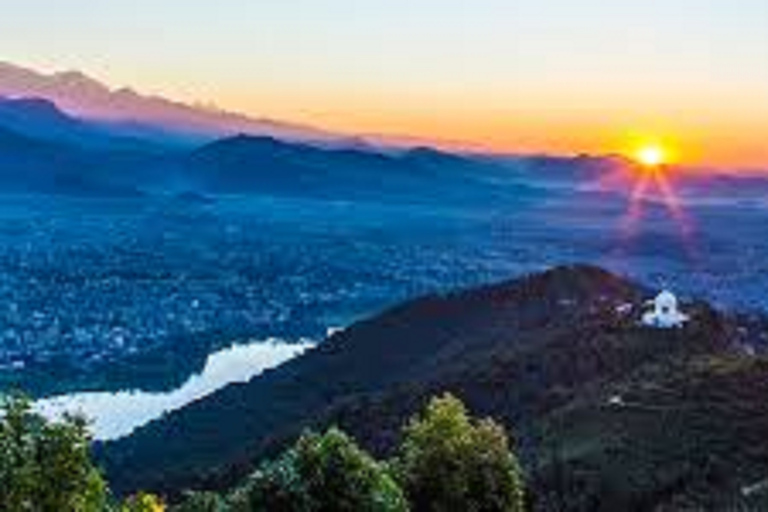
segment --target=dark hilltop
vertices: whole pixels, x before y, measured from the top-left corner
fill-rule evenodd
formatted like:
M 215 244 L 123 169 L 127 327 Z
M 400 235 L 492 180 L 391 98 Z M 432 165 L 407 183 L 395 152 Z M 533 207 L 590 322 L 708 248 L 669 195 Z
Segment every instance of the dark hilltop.
M 638 321 L 652 290 L 592 266 L 568 266 L 497 285 L 415 300 L 347 328 L 305 355 L 246 384 L 232 386 L 145 427 L 130 438 L 99 447 L 100 456 L 120 490 L 149 489 L 172 493 L 193 487 L 226 488 L 250 471 L 258 458 L 274 453 L 307 427 L 341 426 L 375 454 L 385 455 L 398 440 L 399 425 L 437 393 L 448 391 L 463 399 L 474 413 L 497 417 L 517 437 L 536 506 L 543 510 L 650 510 L 687 502 L 715 508 L 762 498 L 762 483 L 768 474 L 768 405 L 768 360 L 760 354 L 768 324 L 761 319 L 722 313 L 699 301 L 684 301 L 682 306 L 691 319 L 683 328 L 665 330 L 641 326 Z

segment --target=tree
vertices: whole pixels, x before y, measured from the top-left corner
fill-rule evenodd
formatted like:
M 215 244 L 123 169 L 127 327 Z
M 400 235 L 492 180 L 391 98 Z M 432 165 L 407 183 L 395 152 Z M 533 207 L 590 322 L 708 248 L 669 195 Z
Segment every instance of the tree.
M 518 512 L 524 510 L 523 495 L 523 485 L 518 461 L 510 450 L 509 441 L 503 428 L 489 419 L 479 421 L 470 419 L 462 402 L 451 395 L 445 395 L 430 402 L 423 416 L 413 418 L 404 429 L 404 438 L 395 463 L 396 473 L 413 509 L 419 511 L 452 512 Z
M 360 448 L 344 433 L 335 428 L 322 435 L 311 433 L 304 434 L 295 445 L 274 462 L 268 463 L 253 474 L 245 487 L 234 492 L 229 499 L 233 511 L 303 512 L 403 512 L 409 509 L 401 490 L 389 473 L 387 467 L 377 462 Z
M 160 498 L 152 494 L 142 492 L 131 497 L 127 498 L 120 508 L 120 512 L 165 512 L 165 506 Z
M 59 422 L 49 422 L 31 411 L 29 400 L 16 395 L 0 397 L 0 509 L 12 511 L 69 512 L 81 512 L 102 511 L 106 505 L 107 489 L 104 481 L 90 459 L 90 441 L 84 419 L 69 416 Z
M 187 495 L 182 503 L 172 508 L 172 512 L 229 512 L 230 509 L 222 498 L 218 494 L 211 492 L 195 492 Z

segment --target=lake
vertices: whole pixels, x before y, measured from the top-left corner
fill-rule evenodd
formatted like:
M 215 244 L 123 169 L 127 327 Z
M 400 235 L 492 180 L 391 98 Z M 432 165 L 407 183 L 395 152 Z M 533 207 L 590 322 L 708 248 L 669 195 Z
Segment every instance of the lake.
M 179 388 L 169 392 L 157 393 L 137 391 L 76 393 L 38 400 L 34 404 L 34 409 L 47 418 L 59 419 L 66 413 L 81 413 L 92 422 L 91 430 L 97 440 L 112 440 L 129 435 L 136 429 L 159 417 L 206 396 L 232 383 L 246 382 L 268 369 L 274 368 L 314 347 L 314 342 L 307 340 L 291 343 L 275 339 L 234 345 L 210 355 L 202 372 L 192 376 Z

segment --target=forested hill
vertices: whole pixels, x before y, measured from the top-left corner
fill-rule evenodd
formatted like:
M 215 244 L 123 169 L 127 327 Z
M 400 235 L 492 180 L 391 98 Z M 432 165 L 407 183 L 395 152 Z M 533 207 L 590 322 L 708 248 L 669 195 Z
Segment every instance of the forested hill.
M 305 427 L 336 424 L 356 436 L 365 447 L 383 456 L 397 442 L 401 423 L 434 395 L 447 390 L 461 397 L 474 413 L 499 418 L 519 439 L 524 463 L 536 499 L 545 506 L 550 495 L 590 508 L 593 499 L 612 510 L 676 502 L 706 489 L 703 499 L 726 500 L 768 476 L 768 404 L 768 361 L 745 350 L 768 331 L 763 321 L 752 319 L 748 324 L 695 301 L 683 305 L 694 318 L 684 329 L 663 331 L 638 326 L 637 318 L 650 290 L 594 267 L 578 266 L 560 268 L 500 285 L 416 300 L 349 328 L 298 359 L 247 384 L 233 386 L 146 427 L 132 437 L 100 447 L 98 452 L 118 490 L 146 489 L 175 492 L 191 486 L 227 487 L 252 468 L 253 461 L 282 447 Z M 552 510 L 563 510 L 557 502 L 548 504 Z

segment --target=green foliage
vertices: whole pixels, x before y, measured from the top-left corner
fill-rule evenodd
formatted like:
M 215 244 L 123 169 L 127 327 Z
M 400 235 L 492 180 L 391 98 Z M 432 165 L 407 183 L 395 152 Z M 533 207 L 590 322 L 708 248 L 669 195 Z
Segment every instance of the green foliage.
M 306 433 L 276 460 L 266 463 L 243 484 L 224 499 L 213 493 L 193 493 L 173 512 L 404 512 L 409 510 L 443 512 L 520 512 L 524 510 L 521 472 L 504 430 L 491 420 L 472 420 L 462 402 L 449 395 L 431 401 L 423 416 L 412 419 L 404 430 L 404 439 L 398 455 L 391 466 L 377 462 L 344 433 L 334 428 L 324 434 Z
M 473 421 L 468 417 L 466 409 L 462 402 L 449 394 L 432 400 L 423 416 L 412 419 L 405 429 L 403 442 L 395 465 L 398 477 L 414 510 L 442 512 L 516 512 L 524 510 L 521 473 L 518 462 L 510 450 L 509 442 L 503 428 L 490 420 Z
M 83 512 L 100 511 L 105 508 L 107 489 L 102 477 L 90 460 L 89 440 L 84 420 L 69 416 L 61 422 L 49 422 L 31 412 L 29 400 L 16 396 L 5 396 L 0 405 L 0 510 L 16 511 L 65 512 Z
M 423 417 L 413 419 L 405 429 L 404 440 L 393 466 L 398 478 L 393 477 L 390 466 L 376 461 L 340 430 L 332 428 L 324 434 L 306 433 L 276 460 L 266 463 L 241 486 L 224 498 L 214 493 L 192 493 L 180 504 L 172 508 L 173 512 L 406 512 L 410 510 L 444 512 L 518 512 L 523 510 L 520 471 L 503 429 L 489 420 L 475 421 L 470 419 L 463 404 L 450 395 L 432 401 Z M 6 397 L 0 409 L 0 510 L 27 512 L 161 512 L 166 508 L 160 497 L 142 492 L 119 503 L 108 504 L 106 484 L 90 460 L 89 440 L 84 420 L 70 416 L 59 422 L 49 422 L 32 412 L 28 400 L 18 397 Z
M 268 463 L 252 475 L 246 486 L 234 492 L 230 498 L 233 512 L 250 511 L 289 512 L 399 512 L 408 510 L 407 505 L 401 490 L 385 467 L 359 448 L 348 436 L 336 429 L 332 429 L 323 435 L 308 433 L 302 436 L 295 445 L 274 462 Z
M 162 512 L 165 510 L 165 506 L 160 498 L 152 494 L 146 493 L 138 493 L 137 495 L 127 498 L 118 511 L 123 512 Z
M 227 504 L 218 494 L 210 492 L 196 492 L 187 495 L 182 503 L 172 508 L 172 512 L 229 512 L 231 509 Z

